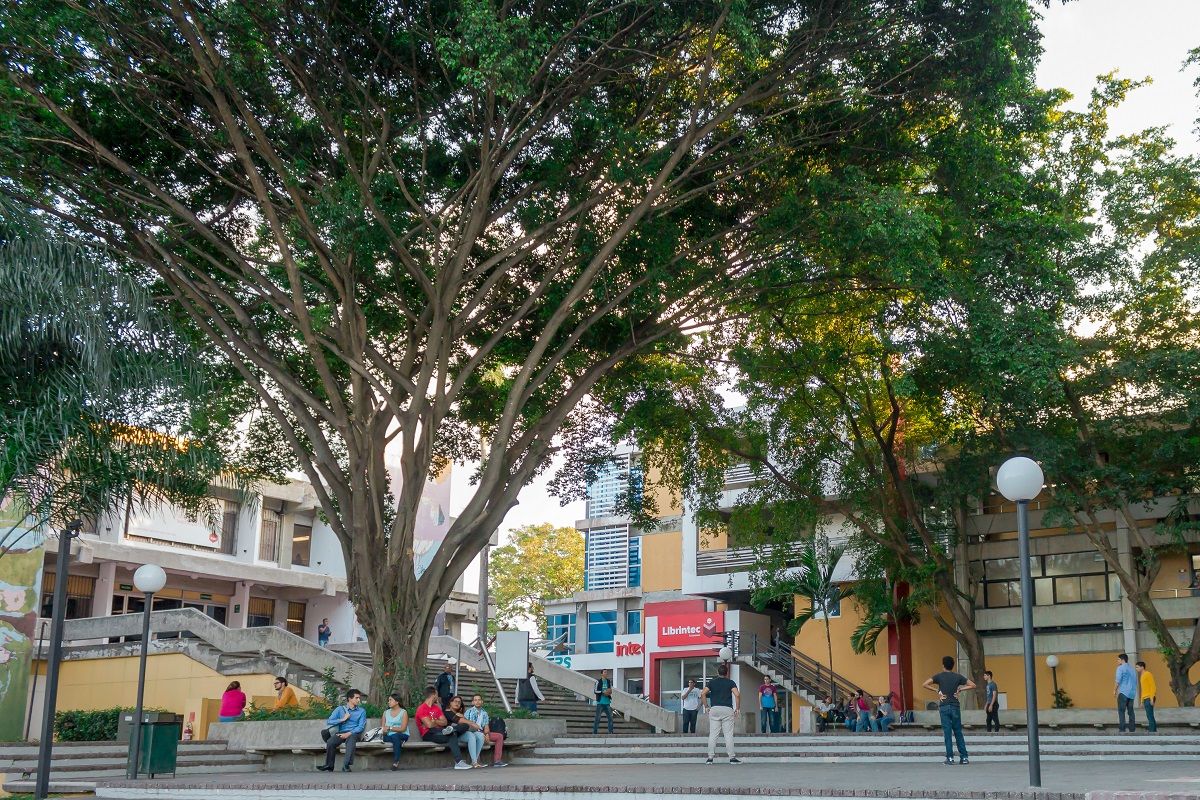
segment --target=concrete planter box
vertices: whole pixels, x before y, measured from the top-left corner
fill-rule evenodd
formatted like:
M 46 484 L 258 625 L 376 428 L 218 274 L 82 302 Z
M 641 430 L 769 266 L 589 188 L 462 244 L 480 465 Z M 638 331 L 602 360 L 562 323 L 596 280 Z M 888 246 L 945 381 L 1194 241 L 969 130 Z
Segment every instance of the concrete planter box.
M 505 720 L 508 739 L 523 741 L 533 741 L 539 744 L 551 744 L 555 738 L 566 736 L 567 732 L 566 720 L 562 719 L 536 718 L 511 718 Z

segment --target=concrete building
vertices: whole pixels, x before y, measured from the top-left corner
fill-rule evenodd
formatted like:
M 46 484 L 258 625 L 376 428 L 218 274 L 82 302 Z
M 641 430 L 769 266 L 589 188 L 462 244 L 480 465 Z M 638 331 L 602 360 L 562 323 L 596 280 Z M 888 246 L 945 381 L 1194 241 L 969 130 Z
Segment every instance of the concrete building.
M 168 585 L 154 597 L 154 609 L 195 608 L 230 628 L 277 626 L 312 640 L 323 617 L 330 619 L 333 645 L 366 640 L 347 593 L 345 566 L 341 546 L 320 513 L 315 493 L 306 481 L 292 481 L 283 485 L 266 482 L 256 484 L 249 498 L 220 487 L 211 488 L 217 514 L 194 519 L 169 505 L 150 510 L 123 506 L 97 520 L 86 521 L 68 577 L 68 619 L 142 612 L 144 597 L 133 588 L 133 572 L 144 563 L 155 563 L 167 570 Z M 424 503 L 432 506 L 417 536 L 421 556 L 429 556 L 449 526 L 449 474 L 430 483 Z M 477 611 L 477 594 L 460 585 L 444 607 L 444 623 L 438 633 L 461 634 L 464 623 L 473 626 Z M 42 617 L 49 617 L 56 576 L 54 572 L 58 539 L 48 539 L 42 587 Z
M 739 636 L 741 653 L 750 651 L 755 637 L 764 648 L 785 618 L 757 613 L 750 604 L 751 574 L 757 556 L 752 548 L 738 546 L 721 527 L 701 529 L 691 509 L 672 507 L 657 531 L 638 531 L 625 517 L 609 516 L 612 484 L 637 467 L 636 454 L 618 451 L 613 467 L 588 488 L 589 512 L 577 525 L 588 535 L 587 588 L 575 596 L 546 603 L 548 635 L 566 634 L 568 643 L 558 657 L 564 665 L 593 674 L 603 666 L 614 670 L 616 684 L 669 708 L 677 707 L 679 689 L 690 678 L 708 678 L 722 637 L 712 636 L 684 643 L 672 635 L 682 628 L 705 626 Z M 1045 522 L 1044 498 L 1031 502 L 1035 638 L 1039 665 L 1038 706 L 1052 708 L 1055 679 L 1077 708 L 1108 708 L 1111 704 L 1116 653 L 1145 661 L 1158 678 L 1162 708 L 1176 706 L 1155 637 L 1122 590 L 1119 582 L 1084 534 Z M 967 539 L 958 546 L 956 579 L 961 590 L 976 599 L 976 624 L 984 638 L 986 661 L 1000 687 L 1002 708 L 1025 709 L 1015 507 L 996 494 L 980 499 L 964 520 Z M 942 656 L 953 655 L 967 666 L 954 638 L 926 613 L 917 624 L 894 626 L 878 640 L 877 653 L 854 653 L 850 641 L 863 616 L 852 597 L 826 618 L 812 619 L 795 637 L 796 658 L 817 663 L 828 673 L 825 628 L 828 624 L 833 642 L 833 670 L 844 687 L 858 686 L 877 696 L 893 691 L 906 708 L 923 708 L 929 699 L 918 686 L 938 670 Z M 1191 533 L 1177 552 L 1165 556 L 1153 590 L 1155 605 L 1186 642 L 1200 615 L 1200 537 Z M 1135 570 L 1139 555 L 1122 518 L 1111 514 L 1101 520 L 1127 568 Z M 729 510 L 756 478 L 747 465 L 728 469 L 721 506 Z M 1174 499 L 1165 500 L 1132 510 L 1141 527 L 1150 529 L 1174 508 Z M 856 570 L 850 556 L 834 570 L 837 583 L 854 583 Z M 844 535 L 840 520 L 831 517 L 822 528 L 831 539 Z M 760 679 L 741 658 L 743 692 Z M 1059 666 L 1053 674 L 1044 660 L 1056 654 Z M 622 562 L 622 552 L 641 555 L 635 574 L 633 556 Z

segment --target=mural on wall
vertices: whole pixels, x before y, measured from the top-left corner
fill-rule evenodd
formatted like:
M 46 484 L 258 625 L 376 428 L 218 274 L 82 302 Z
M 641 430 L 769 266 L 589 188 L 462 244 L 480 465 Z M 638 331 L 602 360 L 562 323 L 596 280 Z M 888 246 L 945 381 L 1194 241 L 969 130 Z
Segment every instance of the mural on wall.
M 9 509 L 0 509 L 0 541 L 3 547 L 12 547 L 0 556 L 0 741 L 10 742 L 23 740 L 24 735 L 33 648 L 39 615 L 44 549 L 44 533 L 26 527 L 25 521 Z

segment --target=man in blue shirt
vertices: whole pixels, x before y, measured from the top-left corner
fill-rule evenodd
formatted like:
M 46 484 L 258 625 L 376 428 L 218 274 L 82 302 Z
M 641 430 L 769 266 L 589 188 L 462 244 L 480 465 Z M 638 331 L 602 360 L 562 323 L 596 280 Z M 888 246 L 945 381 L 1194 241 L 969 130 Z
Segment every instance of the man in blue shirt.
M 356 689 L 351 689 L 347 692 L 345 704 L 336 707 L 325 723 L 322 733 L 322 737 L 326 743 L 326 757 L 324 765 L 318 766 L 316 770 L 328 772 L 333 771 L 336 752 L 339 745 L 345 744 L 345 757 L 342 772 L 350 772 L 354 757 L 356 742 L 363 732 L 366 724 L 366 711 L 361 705 L 362 693 Z
M 1115 675 L 1115 682 L 1114 695 L 1116 697 L 1119 721 L 1119 732 L 1125 733 L 1126 729 L 1126 715 L 1128 715 L 1128 733 L 1134 733 L 1136 729 L 1134 711 L 1134 705 L 1139 696 L 1138 679 L 1126 653 L 1120 653 L 1118 657 L 1118 664 Z

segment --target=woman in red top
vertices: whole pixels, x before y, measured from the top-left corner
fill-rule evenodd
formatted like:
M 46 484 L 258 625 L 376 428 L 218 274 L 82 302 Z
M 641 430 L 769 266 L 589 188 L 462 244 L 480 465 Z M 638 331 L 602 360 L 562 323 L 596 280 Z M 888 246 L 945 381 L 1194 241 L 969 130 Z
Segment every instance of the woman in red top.
M 232 681 L 222 696 L 219 714 L 220 722 L 229 722 L 241 720 L 247 701 L 246 695 L 240 690 L 240 682 Z

